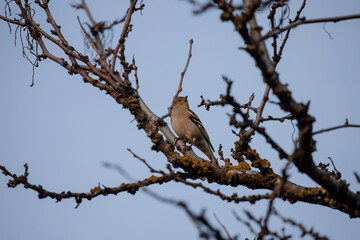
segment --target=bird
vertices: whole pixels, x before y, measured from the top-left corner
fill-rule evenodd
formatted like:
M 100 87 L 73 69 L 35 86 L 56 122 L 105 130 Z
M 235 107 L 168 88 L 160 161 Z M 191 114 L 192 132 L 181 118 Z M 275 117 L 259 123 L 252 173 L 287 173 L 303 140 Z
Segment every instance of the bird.
M 187 96 L 185 97 L 176 97 L 174 100 L 173 107 L 172 111 L 170 115 L 171 119 L 171 124 L 173 129 L 178 136 L 178 137 L 182 139 L 188 143 L 192 146 L 193 145 L 205 154 L 212 162 L 217 163 L 216 159 L 213 153 L 214 149 L 212 145 L 209 137 L 202 123 L 199 118 L 189 107 Z

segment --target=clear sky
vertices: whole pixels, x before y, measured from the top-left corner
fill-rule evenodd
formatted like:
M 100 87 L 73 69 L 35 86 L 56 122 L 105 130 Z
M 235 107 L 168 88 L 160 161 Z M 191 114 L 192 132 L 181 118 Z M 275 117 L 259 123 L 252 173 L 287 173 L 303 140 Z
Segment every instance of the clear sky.
M 22 55 L 21 44 L 18 37 L 14 47 L 14 27 L 10 36 L 8 25 L 0 20 L 0 70 L 0 164 L 19 175 L 24 172 L 23 164 L 28 163 L 30 172 L 29 181 L 52 191 L 87 192 L 99 183 L 112 188 L 128 181 L 116 171 L 102 167 L 103 162 L 118 164 L 134 178 L 139 180 L 150 176 L 148 169 L 139 161 L 133 158 L 126 148 L 131 148 L 135 153 L 144 158 L 156 169 L 164 168 L 166 164 L 165 156 L 150 150 L 152 144 L 143 131 L 138 131 L 132 116 L 111 98 L 88 84 L 84 84 L 80 76 L 71 76 L 62 68 L 49 60 L 40 62 L 40 67 L 35 70 L 35 85 L 31 88 L 32 67 Z M 219 11 L 212 11 L 196 17 L 192 13 L 193 7 L 185 1 L 156 0 L 143 2 L 147 5 L 141 13 L 136 13 L 133 18 L 134 27 L 127 41 L 127 57 L 135 56 L 139 70 L 140 94 L 154 112 L 159 115 L 165 114 L 177 87 L 188 53 L 189 39 L 194 39 L 193 54 L 184 82 L 182 95 L 189 95 L 190 107 L 200 116 L 216 149 L 222 143 L 225 155 L 229 157 L 235 138 L 228 125 L 227 108 L 213 108 L 210 112 L 196 106 L 200 103 L 200 95 L 214 100 L 225 91 L 225 85 L 220 76 L 225 75 L 234 81 L 233 92 L 239 102 L 246 103 L 253 91 L 255 95 L 254 105 L 258 105 L 265 88 L 259 71 L 247 53 L 238 49 L 244 45 L 230 23 L 224 23 L 219 20 Z M 99 197 L 90 201 L 84 200 L 77 210 L 75 200 L 64 200 L 58 203 L 51 199 L 38 199 L 35 192 L 19 187 L 10 190 L 6 185 L 8 178 L 0 174 L 0 239 L 8 240 L 29 239 L 176 239 L 197 239 L 197 229 L 183 211 L 157 201 L 140 191 L 135 196 L 125 193 L 115 196 Z M 296 99 L 303 102 L 311 101 L 310 112 L 317 120 L 314 126 L 316 130 L 341 124 L 347 119 L 352 123 L 360 124 L 359 95 L 360 39 L 360 19 L 343 22 L 300 26 L 292 32 L 278 68 L 281 81 L 288 84 Z M 228 204 L 215 197 L 176 183 L 149 187 L 163 196 L 185 201 L 196 213 L 206 208 L 208 217 L 215 223 L 213 212 L 232 234 L 238 234 L 240 238 L 251 237 L 245 226 L 235 220 L 232 210 L 244 217 L 243 210 L 247 209 L 257 216 L 265 216 L 268 203 L 264 201 L 255 204 Z M 352 219 L 336 210 L 302 203 L 291 204 L 276 199 L 275 206 L 280 212 L 333 239 L 353 239 L 360 234 L 359 219 Z M 316 162 L 329 163 L 328 156 L 333 159 L 337 168 L 351 185 L 353 191 L 359 190 L 360 186 L 355 180 L 353 172 L 360 172 L 360 129 L 345 129 L 316 136 L 318 150 L 313 154 Z M 87 20 L 83 13 L 70 7 L 71 1 L 50 1 L 54 16 L 72 46 L 85 53 L 84 40 L 76 18 Z M 360 13 L 360 1 L 317 0 L 308 2 L 304 14 L 308 19 Z M 129 1 L 102 1 L 88 0 L 96 21 L 111 21 L 124 15 Z M 291 137 L 293 129 L 290 122 L 264 125 L 274 138 L 290 152 L 293 147 Z M 268 159 L 277 172 L 285 164 L 260 136 L 255 136 L 252 145 L 262 156 Z M 306 186 L 318 186 L 292 166 L 290 180 Z M 226 187 L 223 191 L 230 194 L 235 192 L 239 195 L 260 193 L 241 187 L 236 188 Z M 269 104 L 263 116 L 283 116 L 276 106 Z M 266 14 L 260 14 L 258 21 L 267 30 Z M 118 27 L 113 33 L 113 47 L 121 33 Z M 281 225 L 275 218 L 270 221 L 272 227 L 281 229 Z M 298 4 L 296 0 L 289 16 L 295 16 Z M 36 12 L 37 19 L 45 19 L 42 13 Z M 0 1 L 0 8 L 3 15 L 4 1 Z M 272 94 L 270 100 L 277 100 Z M 218 186 L 208 185 L 216 190 Z

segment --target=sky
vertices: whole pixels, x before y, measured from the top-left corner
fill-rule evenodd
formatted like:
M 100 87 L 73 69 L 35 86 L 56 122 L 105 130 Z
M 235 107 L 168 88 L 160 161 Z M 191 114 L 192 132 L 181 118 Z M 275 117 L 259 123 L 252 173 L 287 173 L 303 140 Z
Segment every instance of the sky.
M 7 24 L 0 20 L 0 71 L 0 164 L 18 175 L 23 174 L 25 162 L 29 165 L 29 181 L 51 191 L 88 192 L 98 184 L 113 187 L 129 181 L 115 170 L 103 167 L 104 162 L 121 165 L 134 179 L 141 180 L 151 175 L 146 167 L 125 149 L 129 148 L 156 169 L 164 169 L 167 162 L 164 156 L 151 150 L 151 142 L 144 132 L 138 130 L 131 114 L 103 92 L 83 82 L 79 76 L 69 74 L 58 65 L 48 60 L 40 62 L 40 67 L 35 69 L 35 85 L 31 87 L 32 67 L 22 54 L 20 38 L 15 38 L 15 28 L 10 32 Z M 188 95 L 191 107 L 202 120 L 215 148 L 222 144 L 225 156 L 230 157 L 235 138 L 228 124 L 229 107 L 215 107 L 209 111 L 197 107 L 201 100 L 200 95 L 213 100 L 225 92 L 226 85 L 222 79 L 223 74 L 234 81 L 232 92 L 239 102 L 244 103 L 255 93 L 254 107 L 258 105 L 265 89 L 260 73 L 246 51 L 238 50 L 245 45 L 231 24 L 219 20 L 220 12 L 213 10 L 196 17 L 192 12 L 195 8 L 186 1 L 166 0 L 146 1 L 144 10 L 135 14 L 132 21 L 134 27 L 127 40 L 126 48 L 128 59 L 135 57 L 138 70 L 140 88 L 139 93 L 155 114 L 160 116 L 166 113 L 176 89 L 187 58 L 190 38 L 194 40 L 192 56 L 184 81 L 182 95 Z M 84 200 L 77 210 L 74 199 L 57 202 L 49 198 L 39 200 L 36 193 L 21 186 L 11 189 L 7 187 L 8 176 L 0 175 L 0 239 L 14 240 L 23 239 L 183 239 L 198 239 L 197 228 L 182 210 L 154 199 L 140 190 L 135 196 L 123 192 L 115 196 L 100 196 L 90 201 Z M 281 82 L 286 83 L 297 101 L 310 102 L 310 112 L 316 119 L 313 129 L 317 130 L 342 124 L 348 119 L 350 123 L 360 124 L 359 102 L 360 19 L 343 22 L 300 26 L 292 31 L 281 61 L 277 68 Z M 199 213 L 204 209 L 214 225 L 220 228 L 214 217 L 214 213 L 233 235 L 237 234 L 241 239 L 253 237 L 246 228 L 233 217 L 233 210 L 245 219 L 244 210 L 248 210 L 258 217 L 265 216 L 268 204 L 265 200 L 254 205 L 226 203 L 216 197 L 177 183 L 159 185 L 148 188 L 164 197 L 185 201 L 194 212 Z M 360 185 L 354 180 L 354 171 L 360 172 L 360 129 L 342 129 L 316 136 L 317 150 L 314 154 L 315 162 L 329 163 L 330 156 L 353 191 L 359 191 Z M 294 219 L 332 239 L 352 239 L 360 234 L 359 222 L 336 210 L 304 203 L 291 204 L 277 199 L 274 206 L 284 215 Z M 82 53 L 88 53 L 84 46 L 84 39 L 77 21 L 78 15 L 83 23 L 87 19 L 83 12 L 71 8 L 72 1 L 50 1 L 54 16 L 72 46 Z M 349 0 L 342 4 L 334 0 L 308 1 L 303 13 L 308 19 L 360 13 L 360 1 Z M 102 1 L 88 0 L 88 4 L 97 21 L 111 21 L 124 15 L 129 1 Z M 292 139 L 293 127 L 291 122 L 265 124 L 267 130 L 289 153 L 293 148 Z M 279 172 L 286 163 L 269 147 L 261 136 L 255 135 L 251 145 Z M 290 180 L 305 186 L 314 187 L 318 185 L 291 166 Z M 221 187 L 224 193 L 243 195 L 265 193 L 241 187 Z M 267 104 L 264 114 L 278 117 L 286 115 L 273 104 Z M 258 23 L 267 31 L 266 13 L 259 13 Z M 270 218 L 270 226 L 278 230 L 284 225 L 275 218 Z M 119 27 L 112 32 L 113 47 L 122 31 Z M 292 1 L 290 16 L 295 16 L 299 3 Z M 44 16 L 39 11 L 35 15 L 45 28 Z M 299 232 L 290 229 L 295 238 L 299 238 Z M 4 1 L 1 1 L 0 10 L 4 15 Z M 56 48 L 48 46 L 51 51 L 61 54 Z M 219 186 L 209 184 L 215 191 Z M 272 94 L 270 100 L 277 101 Z

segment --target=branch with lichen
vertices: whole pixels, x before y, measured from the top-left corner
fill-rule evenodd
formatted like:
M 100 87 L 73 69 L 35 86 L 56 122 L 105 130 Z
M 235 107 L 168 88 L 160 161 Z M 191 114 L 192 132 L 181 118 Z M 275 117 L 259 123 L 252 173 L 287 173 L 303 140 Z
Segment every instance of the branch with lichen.
M 208 193 L 216 195 L 225 200 L 236 201 L 250 201 L 258 197 L 246 197 L 228 196 L 205 187 L 201 183 L 191 184 L 186 178 L 197 179 L 205 178 L 210 182 L 214 182 L 220 185 L 243 186 L 254 189 L 264 189 L 273 190 L 281 183 L 283 187 L 278 197 L 292 202 L 301 201 L 325 206 L 337 209 L 354 217 L 359 217 L 360 197 L 350 191 L 345 181 L 336 179 L 333 175 L 316 166 L 312 159 L 312 151 L 313 137 L 312 125 L 315 120 L 308 112 L 309 105 L 297 102 L 286 85 L 281 82 L 275 69 L 276 65 L 269 57 L 254 15 L 256 10 L 261 7 L 260 1 L 246 1 L 245 8 L 236 8 L 228 1 L 214 0 L 217 5 L 223 12 L 220 19 L 232 22 L 238 32 L 245 41 L 246 46 L 245 50 L 253 57 L 262 74 L 266 86 L 261 103 L 257 108 L 252 106 L 252 97 L 244 104 L 240 104 L 231 93 L 232 82 L 227 77 L 222 77 L 227 84 L 226 93 L 220 97 L 220 101 L 208 102 L 203 101 L 200 105 L 204 105 L 207 109 L 211 106 L 228 104 L 234 108 L 233 113 L 230 117 L 230 124 L 241 129 L 236 133 L 239 138 L 232 150 L 232 156 L 239 164 L 232 164 L 230 160 L 223 157 L 226 166 L 216 167 L 199 157 L 190 149 L 183 144 L 176 144 L 183 156 L 174 152 L 175 136 L 163 120 L 151 111 L 138 92 L 139 82 L 135 60 L 128 62 L 125 55 L 125 42 L 132 29 L 131 20 L 135 12 L 143 8 L 143 4 L 136 8 L 137 0 L 132 0 L 123 22 L 123 28 L 117 44 L 114 48 L 101 45 L 96 35 L 98 31 L 87 32 L 80 21 L 79 22 L 87 39 L 99 56 L 93 61 L 75 49 L 62 33 L 59 26 L 53 18 L 47 1 L 35 1 L 46 14 L 51 29 L 48 33 L 32 18 L 34 9 L 27 2 L 14 1 L 19 10 L 19 19 L 1 16 L 2 20 L 28 30 L 28 49 L 33 49 L 33 42 L 39 45 L 42 53 L 30 52 L 39 60 L 49 59 L 59 64 L 71 74 L 79 74 L 85 82 L 105 91 L 132 114 L 137 122 L 137 127 L 145 131 L 153 144 L 152 149 L 165 155 L 173 167 L 180 168 L 182 172 L 168 173 L 148 168 L 162 176 L 158 177 L 152 176 L 136 183 L 122 185 L 116 188 L 96 187 L 89 193 L 57 193 L 45 190 L 42 186 L 29 183 L 27 166 L 24 174 L 19 177 L 9 172 L 5 167 L 1 166 L 3 174 L 10 177 L 9 186 L 16 186 L 20 184 L 39 193 L 39 198 L 48 197 L 57 199 L 70 198 L 75 198 L 78 204 L 84 199 L 89 199 L 101 195 L 114 194 L 125 191 L 132 193 L 145 186 L 173 181 L 181 182 L 189 186 L 201 188 Z M 292 154 L 287 153 L 266 133 L 265 129 L 260 127 L 260 123 L 273 119 L 264 119 L 261 114 L 265 107 L 270 90 L 280 99 L 280 107 L 290 115 L 277 120 L 292 119 L 298 121 L 298 146 Z M 269 161 L 261 157 L 254 149 L 250 148 L 251 137 L 256 132 L 262 134 L 273 148 L 279 152 L 281 158 L 285 158 L 295 163 L 300 171 L 304 172 L 320 184 L 324 188 L 308 188 L 297 185 L 289 181 L 282 181 L 281 177 L 274 172 Z M 51 44 L 61 50 L 61 55 L 49 51 L 48 44 Z M 191 41 L 187 64 L 180 78 L 183 79 L 191 54 Z M 257 115 L 252 122 L 249 116 L 251 111 Z M 243 15 L 233 14 L 238 10 L 243 10 Z M 238 115 L 243 118 L 243 122 L 235 120 Z M 119 68 L 115 67 L 117 58 L 120 60 Z M 136 88 L 130 84 L 135 77 Z M 94 27 L 95 21 L 91 20 L 91 14 L 87 14 Z M 259 170 L 252 171 L 250 165 Z M 82 9 L 89 11 L 85 4 Z
M 275 69 L 275 65 L 269 56 L 260 33 L 261 28 L 257 25 L 254 13 L 259 6 L 258 1 L 244 0 L 245 10 L 241 15 L 235 14 L 230 2 L 222 0 L 213 1 L 222 12 L 221 19 L 232 23 L 239 34 L 245 42 L 246 46 L 244 49 L 250 54 L 255 61 L 257 66 L 262 71 L 263 80 L 271 89 L 274 94 L 280 101 L 280 106 L 285 112 L 289 112 L 297 120 L 298 132 L 298 144 L 291 156 L 288 160 L 294 162 L 300 172 L 305 173 L 329 192 L 331 196 L 339 202 L 349 206 L 356 210 L 360 209 L 360 197 L 350 190 L 344 180 L 339 180 L 327 175 L 327 173 L 317 167 L 314 163 L 312 156 L 313 149 L 312 129 L 315 118 L 308 114 L 309 103 L 305 104 L 297 102 L 293 97 L 291 92 L 286 85 L 281 82 L 278 74 Z M 240 139 L 241 142 L 246 144 L 247 140 Z
M 12 178 L 8 183 L 8 187 L 14 188 L 19 185 L 23 185 L 26 189 L 30 189 L 37 192 L 39 199 L 47 198 L 48 197 L 54 199 L 58 202 L 64 199 L 68 199 L 73 198 L 75 199 L 78 207 L 84 198 L 85 199 L 90 200 L 101 195 L 104 196 L 111 194 L 117 195 L 118 193 L 125 192 L 129 193 L 134 194 L 142 187 L 149 186 L 155 184 L 161 184 L 172 180 L 171 176 L 165 174 L 161 176 L 157 177 L 153 175 L 148 178 L 142 180 L 135 183 L 122 183 L 120 186 L 116 187 L 97 186 L 93 188 L 88 192 L 79 193 L 75 193 L 70 191 L 64 191 L 59 193 L 46 190 L 43 186 L 30 183 L 28 180 L 29 173 L 27 164 L 24 164 L 25 170 L 24 174 L 18 176 L 8 171 L 5 167 L 0 165 L 0 168 L 3 174 Z

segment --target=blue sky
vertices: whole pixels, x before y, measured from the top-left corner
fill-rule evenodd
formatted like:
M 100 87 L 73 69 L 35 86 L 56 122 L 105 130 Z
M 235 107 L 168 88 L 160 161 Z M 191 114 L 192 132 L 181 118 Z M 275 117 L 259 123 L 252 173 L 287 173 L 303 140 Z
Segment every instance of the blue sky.
M 59 66 L 49 61 L 42 61 L 35 73 L 35 86 L 30 88 L 32 67 L 22 55 L 19 39 L 14 47 L 14 30 L 10 36 L 7 24 L 1 21 L 0 67 L 2 71 L 0 93 L 0 164 L 19 175 L 23 173 L 23 164 L 29 163 L 29 181 L 38 184 L 51 191 L 87 192 L 99 183 L 109 186 L 116 186 L 129 181 L 115 171 L 102 166 L 103 162 L 119 164 L 133 177 L 139 180 L 150 176 L 148 169 L 139 161 L 133 158 L 126 148 L 131 148 L 135 153 L 144 158 L 156 169 L 165 168 L 166 158 L 150 149 L 151 143 L 143 131 L 138 131 L 131 115 L 111 98 L 88 84 L 84 84 L 80 76 L 71 76 Z M 159 115 L 165 114 L 177 87 L 188 53 L 189 39 L 194 39 L 193 54 L 184 82 L 182 95 L 188 95 L 191 108 L 200 116 L 216 149 L 221 143 L 227 157 L 236 137 L 231 132 L 226 114 L 231 108 L 213 108 L 210 112 L 196 106 L 200 103 L 200 95 L 213 100 L 225 91 L 226 86 L 220 76 L 225 75 L 234 81 L 232 90 L 238 101 L 247 102 L 251 92 L 255 93 L 254 106 L 260 102 L 265 88 L 259 71 L 247 53 L 238 48 L 244 45 L 231 24 L 219 21 L 219 12 L 214 10 L 199 16 L 192 15 L 193 6 L 184 1 L 145 1 L 145 9 L 133 17 L 133 30 L 127 40 L 127 54 L 130 59 L 134 55 L 139 69 L 140 94 L 154 112 Z M 197 239 L 197 230 L 182 210 L 159 202 L 140 191 L 134 196 L 124 193 L 115 196 L 99 197 L 90 201 L 85 201 L 76 209 L 74 200 L 64 200 L 58 203 L 51 199 L 38 200 L 37 194 L 20 186 L 10 190 L 6 185 L 8 178 L 0 174 L 0 239 L 155 239 Z M 278 69 L 281 81 L 288 83 L 296 100 L 306 102 L 310 100 L 310 112 L 317 120 L 314 126 L 316 130 L 341 124 L 348 118 L 350 123 L 360 123 L 359 101 L 360 20 L 351 20 L 344 22 L 300 26 L 292 32 Z M 257 216 L 264 216 L 268 205 L 265 201 L 254 205 L 246 204 L 228 204 L 215 197 L 176 183 L 162 185 L 149 188 L 163 196 L 186 201 L 195 212 L 205 209 L 215 225 L 214 212 L 232 234 L 239 234 L 241 239 L 251 236 L 244 226 L 234 219 L 232 209 L 241 215 L 245 208 Z M 344 129 L 316 136 L 318 150 L 314 154 L 315 162 L 328 163 L 330 156 L 355 192 L 360 185 L 356 183 L 353 172 L 360 172 L 360 129 Z M 302 203 L 290 204 L 277 199 L 274 206 L 286 216 L 294 218 L 333 239 L 350 239 L 360 235 L 359 219 L 351 219 L 338 211 Z M 54 16 L 71 45 L 81 52 L 85 52 L 81 30 L 77 22 L 77 15 L 83 21 L 87 20 L 84 14 L 71 8 L 69 4 L 74 1 L 51 1 Z M 360 4 L 359 0 L 349 0 L 340 5 L 336 0 L 308 1 L 304 14 L 308 18 L 326 17 L 360 13 Z M 112 20 L 123 16 L 129 1 L 93 1 L 87 1 L 97 21 Z M 270 134 L 290 152 L 293 147 L 291 138 L 293 127 L 289 121 L 284 124 L 274 123 L 264 125 Z M 251 145 L 264 157 L 269 159 L 274 169 L 280 170 L 285 164 L 260 136 L 255 136 Z M 318 186 L 293 166 L 290 170 L 290 180 L 306 186 Z M 259 193 L 242 187 L 235 188 L 225 187 L 223 191 L 230 194 L 235 192 L 239 195 Z M 263 115 L 281 116 L 285 115 L 274 105 L 269 104 Z M 267 30 L 266 14 L 260 14 L 258 21 Z M 273 218 L 270 225 L 276 229 L 283 226 Z M 113 33 L 115 44 L 121 31 L 118 27 Z M 297 3 L 293 3 L 290 15 L 296 14 Z M 43 14 L 37 11 L 36 17 L 43 20 Z M 0 6 L 3 15 L 4 3 L 0 2 Z M 324 27 L 331 34 L 332 38 L 325 32 Z M 219 186 L 209 185 L 215 189 Z

